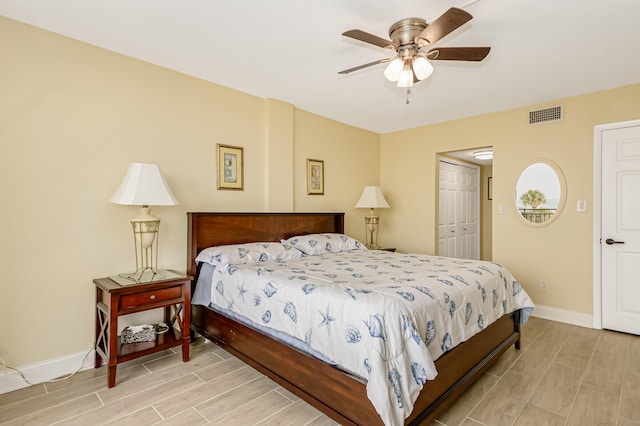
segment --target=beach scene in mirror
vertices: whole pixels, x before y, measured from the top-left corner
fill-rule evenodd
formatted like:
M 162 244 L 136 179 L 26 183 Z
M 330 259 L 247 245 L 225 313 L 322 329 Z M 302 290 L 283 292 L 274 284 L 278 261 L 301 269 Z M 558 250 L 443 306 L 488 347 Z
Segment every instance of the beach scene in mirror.
M 553 215 L 557 213 L 561 198 L 562 190 L 559 177 L 556 172 L 550 165 L 543 163 L 534 163 L 526 168 L 519 177 L 516 186 L 515 200 L 519 212 L 524 219 L 533 223 L 543 223 L 549 220 Z

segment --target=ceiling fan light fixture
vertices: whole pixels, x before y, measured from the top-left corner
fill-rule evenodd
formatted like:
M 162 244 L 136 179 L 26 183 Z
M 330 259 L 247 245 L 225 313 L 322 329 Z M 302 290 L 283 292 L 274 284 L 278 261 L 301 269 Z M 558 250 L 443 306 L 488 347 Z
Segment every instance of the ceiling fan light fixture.
M 385 69 L 384 76 L 390 81 L 394 82 L 398 81 L 400 75 L 403 70 L 404 63 L 402 59 L 396 57 L 389 63 Z
M 433 71 L 431 61 L 435 60 L 444 61 L 467 61 L 478 62 L 484 60 L 490 51 L 491 47 L 434 47 L 426 52 L 422 51 L 423 47 L 432 46 L 436 43 L 467 23 L 473 18 L 471 14 L 461 8 L 450 7 L 447 11 L 429 23 L 423 18 L 407 18 L 394 23 L 389 29 L 389 40 L 358 29 L 354 29 L 343 32 L 342 35 L 383 49 L 395 50 L 396 56 L 392 59 L 382 59 L 337 72 L 341 74 L 346 74 L 383 63 L 388 63 L 384 71 L 385 78 L 390 81 L 397 82 L 397 87 L 408 88 L 412 87 L 415 83 L 429 78 Z M 472 3 L 478 0 L 471 0 Z
M 432 74 L 433 70 L 432 66 L 427 59 L 421 56 L 416 56 L 413 61 L 413 70 L 418 80 L 423 80 L 427 78 Z

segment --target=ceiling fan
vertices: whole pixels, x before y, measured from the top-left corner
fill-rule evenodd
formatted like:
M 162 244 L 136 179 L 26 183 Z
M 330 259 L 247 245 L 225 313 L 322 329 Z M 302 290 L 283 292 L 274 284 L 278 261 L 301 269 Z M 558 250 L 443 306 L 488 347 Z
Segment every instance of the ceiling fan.
M 339 74 L 347 74 L 371 66 L 389 62 L 384 72 L 385 77 L 389 80 L 397 83 L 397 87 L 412 87 L 414 83 L 428 78 L 434 69 L 428 60 L 482 61 L 489 53 L 491 47 L 440 47 L 432 48 L 425 52 L 423 49 L 432 45 L 472 19 L 472 15 L 461 9 L 453 7 L 429 24 L 422 18 L 408 18 L 398 21 L 389 28 L 389 35 L 391 41 L 358 29 L 346 31 L 341 35 L 388 49 L 394 49 L 397 53 L 395 57 L 383 59 L 340 71 Z

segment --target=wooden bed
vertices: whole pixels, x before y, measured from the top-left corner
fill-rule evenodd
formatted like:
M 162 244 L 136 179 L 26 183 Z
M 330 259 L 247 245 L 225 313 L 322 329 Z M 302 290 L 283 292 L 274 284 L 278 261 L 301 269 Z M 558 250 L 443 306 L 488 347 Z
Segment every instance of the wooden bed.
M 261 334 L 204 306 L 192 305 L 192 330 L 212 341 L 292 392 L 342 425 L 380 425 L 382 421 L 367 397 L 365 384 L 339 370 Z M 427 382 L 415 404 L 414 411 L 404 424 L 430 424 L 436 416 L 452 404 L 513 343 L 518 350 L 520 342 L 519 311 L 502 318 L 471 339 L 448 352 L 436 361 L 438 375 L 435 380 Z M 326 232 L 344 233 L 344 213 L 188 213 L 188 248 L 187 273 L 196 277 L 199 271 L 194 261 L 199 251 L 210 246 L 261 241 L 276 241 L 296 235 Z

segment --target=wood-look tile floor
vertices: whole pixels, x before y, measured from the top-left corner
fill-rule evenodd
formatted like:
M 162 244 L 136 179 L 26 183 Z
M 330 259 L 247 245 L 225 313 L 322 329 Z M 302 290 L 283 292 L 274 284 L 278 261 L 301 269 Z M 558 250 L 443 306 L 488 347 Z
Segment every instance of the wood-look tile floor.
M 19 425 L 147 425 L 160 424 L 191 425 L 206 424 L 229 425 L 336 425 L 334 421 L 211 343 L 200 339 L 192 344 L 190 361 L 183 364 L 179 350 L 169 351 L 126 363 L 118 367 L 117 386 L 107 389 L 105 367 L 83 371 L 64 381 L 36 385 L 0 395 L 0 424 Z M 608 331 L 593 330 L 531 317 L 523 332 L 523 346 L 520 352 L 511 347 L 488 372 L 436 421 L 433 425 L 614 425 L 623 426 L 640 425 L 640 337 Z

